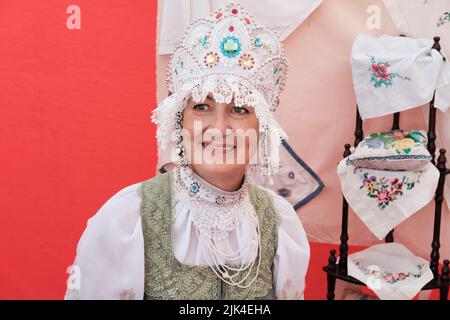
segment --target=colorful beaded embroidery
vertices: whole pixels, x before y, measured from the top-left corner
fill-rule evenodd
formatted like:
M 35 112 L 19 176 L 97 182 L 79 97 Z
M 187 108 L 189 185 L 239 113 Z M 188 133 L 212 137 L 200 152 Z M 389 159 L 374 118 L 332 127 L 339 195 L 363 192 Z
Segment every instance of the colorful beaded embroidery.
M 169 64 L 168 79 L 168 88 L 170 92 L 177 92 L 182 86 L 190 83 L 197 88 L 199 81 L 201 86 L 216 76 L 228 76 L 236 79 L 240 86 L 245 86 L 253 92 L 258 91 L 269 104 L 269 111 L 274 111 L 278 104 L 278 97 L 285 84 L 287 69 L 287 63 L 282 45 L 274 31 L 257 24 L 254 19 L 237 4 L 230 3 L 226 7 L 213 12 L 209 17 L 199 19 L 192 23 L 175 49 Z M 182 60 L 188 68 L 181 72 L 175 63 Z M 279 68 L 280 72 L 276 74 L 269 72 L 274 68 Z M 217 56 L 210 52 L 216 52 Z
M 240 56 L 239 63 L 239 64 L 243 69 L 248 70 L 252 69 L 255 63 L 254 58 L 249 54 L 243 54 Z
M 271 175 L 279 169 L 279 150 L 282 140 L 288 137 L 272 115 L 279 104 L 279 96 L 285 85 L 287 70 L 287 61 L 282 44 L 274 30 L 257 24 L 255 20 L 237 4 L 230 3 L 224 7 L 214 12 L 208 17 L 197 19 L 186 30 L 183 37 L 176 46 L 168 66 L 167 79 L 167 88 L 172 94 L 168 97 L 153 111 L 152 121 L 158 125 L 157 138 L 161 150 L 165 150 L 170 144 L 170 138 L 176 113 L 184 108 L 186 99 L 192 98 L 197 103 L 204 101 L 208 95 L 212 94 L 215 101 L 219 103 L 230 103 L 234 100 L 235 105 L 239 107 L 246 105 L 254 108 L 259 121 L 260 143 L 258 147 L 258 170 L 264 175 Z
M 211 68 L 215 66 L 220 60 L 220 59 L 217 53 L 213 52 L 209 52 L 205 55 L 204 59 L 204 63 L 206 66 Z
M 228 36 L 224 38 L 220 44 L 220 50 L 224 56 L 228 57 L 229 58 L 233 58 L 237 56 L 241 51 L 241 44 L 239 40 L 239 39 L 234 36 Z
M 208 35 L 205 35 L 197 37 L 195 42 L 193 43 L 192 48 L 194 49 L 199 45 L 203 45 L 201 46 L 206 47 L 207 45 L 208 39 Z

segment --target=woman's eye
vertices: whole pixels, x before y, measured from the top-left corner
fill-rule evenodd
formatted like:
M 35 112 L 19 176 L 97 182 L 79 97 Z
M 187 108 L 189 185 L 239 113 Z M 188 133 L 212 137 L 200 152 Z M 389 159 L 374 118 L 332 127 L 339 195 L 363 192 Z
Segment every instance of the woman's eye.
M 195 105 L 193 108 L 194 110 L 201 111 L 205 111 L 209 109 L 209 106 L 205 104 L 197 104 L 199 105 Z
M 233 107 L 233 112 L 236 113 L 242 114 L 247 113 L 248 113 L 248 110 L 242 107 Z

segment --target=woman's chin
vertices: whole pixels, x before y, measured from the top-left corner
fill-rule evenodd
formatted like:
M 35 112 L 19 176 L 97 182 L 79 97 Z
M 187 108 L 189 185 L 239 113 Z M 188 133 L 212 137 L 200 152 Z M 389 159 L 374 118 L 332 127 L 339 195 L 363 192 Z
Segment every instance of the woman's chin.
M 236 174 L 240 174 L 245 171 L 246 164 L 198 164 L 194 166 L 197 170 L 197 171 L 202 172 L 209 175 L 219 175 Z

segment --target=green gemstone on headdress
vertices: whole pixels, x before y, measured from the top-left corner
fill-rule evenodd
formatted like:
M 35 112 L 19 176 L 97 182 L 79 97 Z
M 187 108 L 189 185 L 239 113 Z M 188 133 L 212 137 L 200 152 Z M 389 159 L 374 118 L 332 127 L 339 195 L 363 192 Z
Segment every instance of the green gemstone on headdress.
M 239 39 L 234 36 L 228 36 L 224 38 L 220 44 L 220 49 L 223 55 L 227 57 L 232 58 L 236 56 L 240 53 L 241 49 L 241 45 Z
M 237 51 L 238 47 L 236 43 L 233 40 L 229 39 L 224 43 L 224 49 L 229 53 L 233 53 Z

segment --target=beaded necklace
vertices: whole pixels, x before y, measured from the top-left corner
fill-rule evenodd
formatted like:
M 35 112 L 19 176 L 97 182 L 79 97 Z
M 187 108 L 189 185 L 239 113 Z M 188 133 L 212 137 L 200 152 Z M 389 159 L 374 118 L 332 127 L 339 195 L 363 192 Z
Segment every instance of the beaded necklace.
M 175 170 L 175 182 L 178 188 L 188 193 L 192 206 L 191 211 L 198 238 L 203 240 L 201 249 L 208 264 L 218 277 L 228 284 L 244 288 L 249 287 L 258 276 L 261 260 L 261 250 L 259 222 L 255 211 L 249 200 L 248 183 L 246 177 L 239 191 L 227 192 L 213 186 L 196 174 L 187 166 L 178 166 Z M 243 214 L 250 214 L 251 230 L 256 230 L 249 236 L 251 237 L 246 246 L 229 253 L 223 251 L 218 248 L 217 243 L 227 238 L 232 231 L 238 226 Z M 257 263 L 255 276 L 248 283 L 242 284 L 248 279 L 257 259 Z M 240 264 L 232 266 L 220 263 L 221 259 L 232 261 L 240 261 Z M 251 249 L 251 244 L 258 242 L 258 253 L 255 258 L 248 258 L 256 255 Z M 239 279 L 238 274 L 246 273 Z M 250 261 L 245 263 L 241 261 Z

